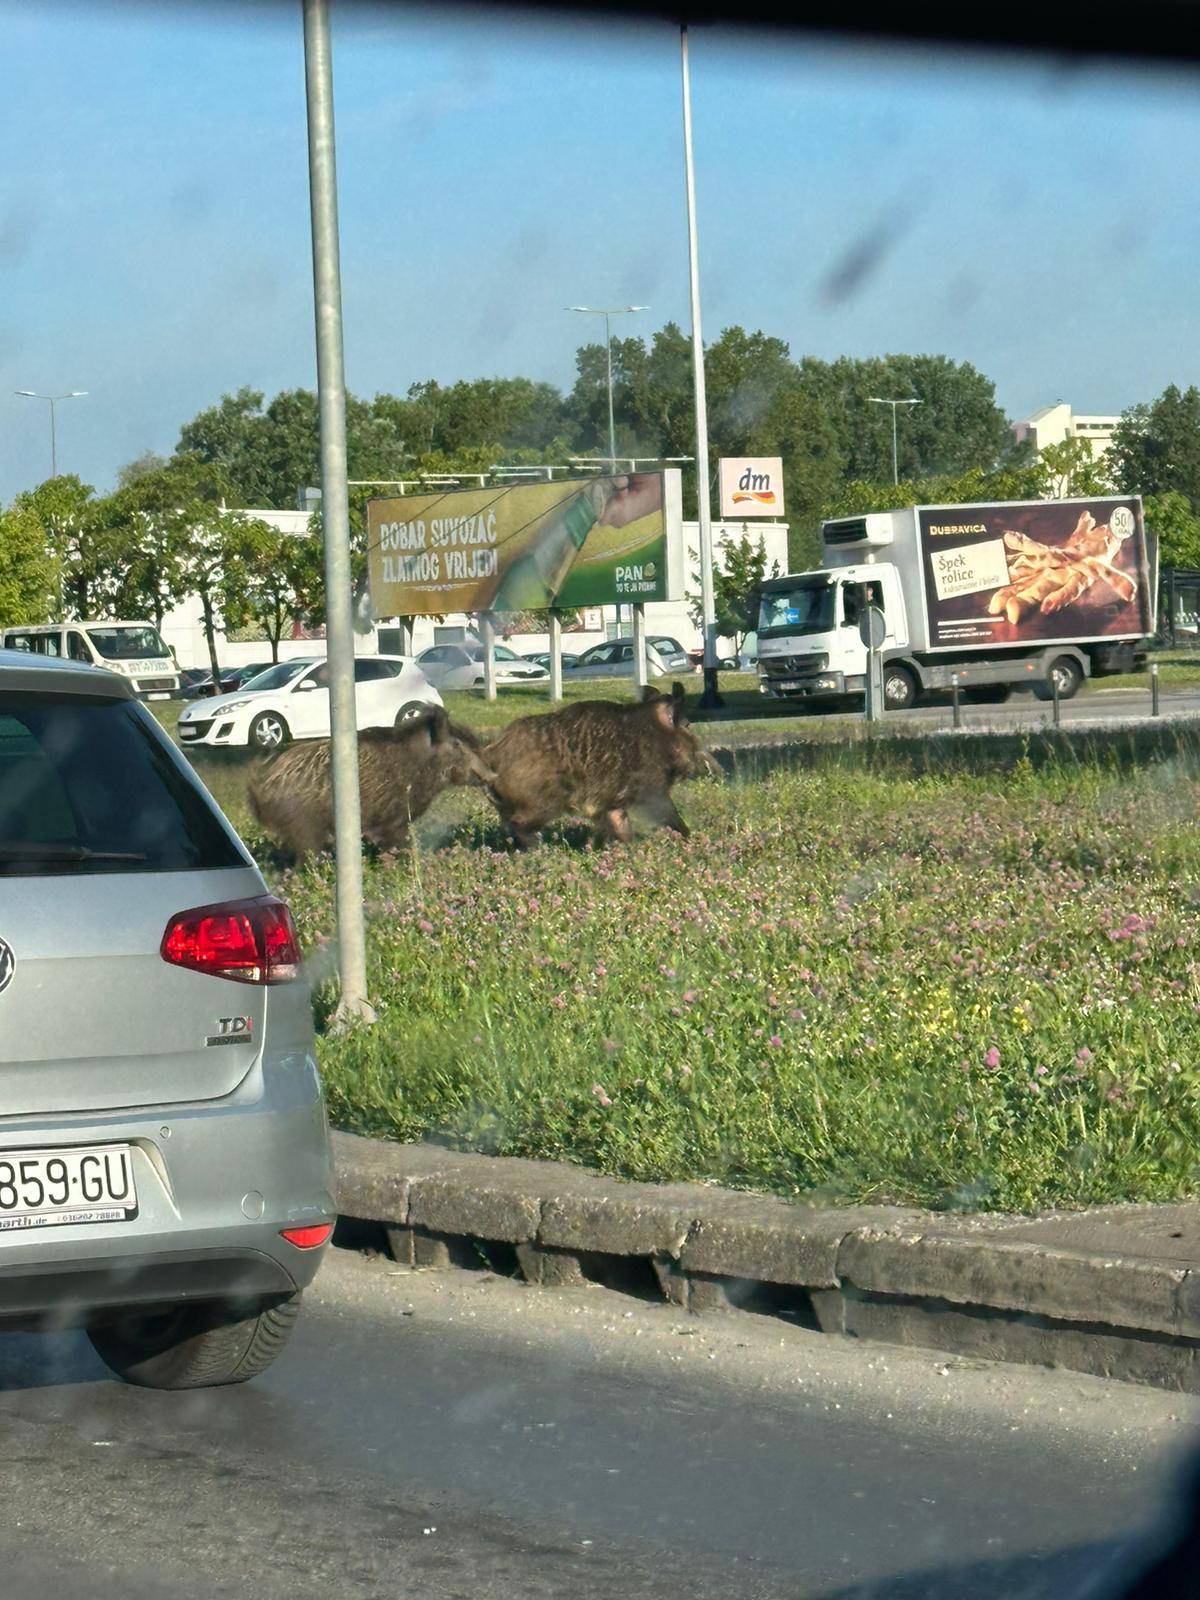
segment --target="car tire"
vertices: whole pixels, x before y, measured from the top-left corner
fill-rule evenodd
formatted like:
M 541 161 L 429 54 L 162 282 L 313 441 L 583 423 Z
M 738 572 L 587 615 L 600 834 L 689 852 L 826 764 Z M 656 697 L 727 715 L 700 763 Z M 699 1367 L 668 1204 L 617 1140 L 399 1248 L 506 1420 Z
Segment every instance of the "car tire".
M 892 711 L 901 711 L 910 708 L 917 698 L 917 686 L 911 673 L 901 665 L 885 667 L 883 673 L 883 698 L 885 709 Z
M 424 701 L 410 701 L 402 706 L 396 716 L 394 726 L 398 728 L 426 714 L 433 709 L 433 703 Z
M 1050 701 L 1054 698 L 1053 683 L 1057 677 L 1058 683 L 1058 696 L 1060 701 L 1072 699 L 1078 691 L 1083 681 L 1084 673 L 1075 657 L 1061 656 L 1053 660 L 1048 668 L 1046 681 L 1033 684 L 1033 691 L 1036 697 L 1043 701 Z
M 163 1390 L 181 1390 L 242 1383 L 262 1373 L 282 1351 L 300 1311 L 300 1292 L 281 1300 L 236 1306 L 222 1303 L 186 1304 L 158 1312 L 137 1308 L 90 1326 L 87 1334 L 100 1359 L 119 1377 L 132 1385 Z
M 291 740 L 290 728 L 284 718 L 278 712 L 264 712 L 257 715 L 250 724 L 248 738 L 250 745 L 265 752 L 279 750 Z

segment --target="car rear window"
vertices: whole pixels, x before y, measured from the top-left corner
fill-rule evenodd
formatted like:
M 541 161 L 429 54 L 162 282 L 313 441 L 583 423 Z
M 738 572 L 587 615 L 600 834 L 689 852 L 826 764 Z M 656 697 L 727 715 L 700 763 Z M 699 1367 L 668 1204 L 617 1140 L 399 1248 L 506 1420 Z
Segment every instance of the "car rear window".
M 215 809 L 166 742 L 146 710 L 133 701 L 0 691 L 0 875 L 199 870 L 243 866 L 247 860 Z

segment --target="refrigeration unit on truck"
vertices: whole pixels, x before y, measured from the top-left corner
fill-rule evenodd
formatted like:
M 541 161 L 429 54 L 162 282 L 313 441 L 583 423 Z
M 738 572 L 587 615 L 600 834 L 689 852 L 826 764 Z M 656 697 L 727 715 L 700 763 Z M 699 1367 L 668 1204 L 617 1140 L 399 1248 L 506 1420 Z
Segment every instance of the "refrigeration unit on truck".
M 1154 630 L 1154 587 L 1140 496 L 908 508 L 826 521 L 822 526 L 822 566 L 817 570 L 765 580 L 761 585 L 758 642 L 760 690 L 776 698 L 835 700 L 864 694 L 868 655 L 858 628 L 863 607 L 874 603 L 884 612 L 883 675 L 885 704 L 902 710 L 927 691 L 951 689 L 955 676 L 969 699 L 1002 700 L 1017 686 L 1029 686 L 1040 698 L 1070 698 L 1086 677 L 1136 670 L 1145 663 L 1147 642 Z

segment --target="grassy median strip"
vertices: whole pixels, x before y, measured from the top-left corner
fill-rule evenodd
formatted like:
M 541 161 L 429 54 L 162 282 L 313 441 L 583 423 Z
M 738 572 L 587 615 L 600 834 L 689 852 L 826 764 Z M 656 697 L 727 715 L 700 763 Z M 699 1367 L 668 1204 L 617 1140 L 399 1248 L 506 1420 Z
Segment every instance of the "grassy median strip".
M 376 1028 L 321 1040 L 332 1117 L 342 1128 L 401 1139 L 436 1138 L 463 1149 L 559 1158 L 642 1179 L 706 1179 L 788 1195 L 993 1210 L 1195 1195 L 1200 1188 L 1200 969 L 1196 965 L 1200 918 L 1200 754 L 1183 740 L 1173 758 L 1132 770 L 1098 758 L 987 775 L 859 764 L 834 750 L 805 770 L 676 791 L 695 834 L 687 844 L 665 833 L 601 852 L 584 848 L 582 830 L 568 829 L 528 856 L 509 854 L 485 802 L 463 790 L 443 797 L 422 824 L 423 847 L 413 863 L 377 861 L 367 867 L 372 993 L 382 1012 Z M 332 871 L 328 861 L 297 871 L 273 869 L 268 845 L 248 833 L 270 876 L 291 901 L 310 948 L 334 930 Z M 239 825 L 248 827 L 237 770 L 203 771 Z

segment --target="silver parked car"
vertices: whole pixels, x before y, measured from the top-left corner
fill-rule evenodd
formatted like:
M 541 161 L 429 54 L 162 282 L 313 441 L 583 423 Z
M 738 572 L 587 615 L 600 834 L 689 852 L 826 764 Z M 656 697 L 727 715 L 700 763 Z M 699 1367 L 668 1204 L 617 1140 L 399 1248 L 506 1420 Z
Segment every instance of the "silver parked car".
M 151 1387 L 184 1388 L 245 1380 L 263 1369 L 282 1348 L 335 1219 L 334 1178 L 314 1052 L 310 999 L 290 912 L 267 888 L 252 859 L 177 750 L 135 698 L 130 680 L 97 669 L 0 650 L 0 1325 L 83 1322 L 100 1356 L 124 1379 Z
M 570 678 L 633 677 L 635 672 L 635 645 L 631 639 L 619 639 L 600 643 L 584 651 L 570 670 Z M 646 639 L 647 676 L 652 679 L 674 673 L 692 672 L 692 663 L 682 650 L 676 657 L 670 651 L 664 656 L 661 648 L 671 641 Z

